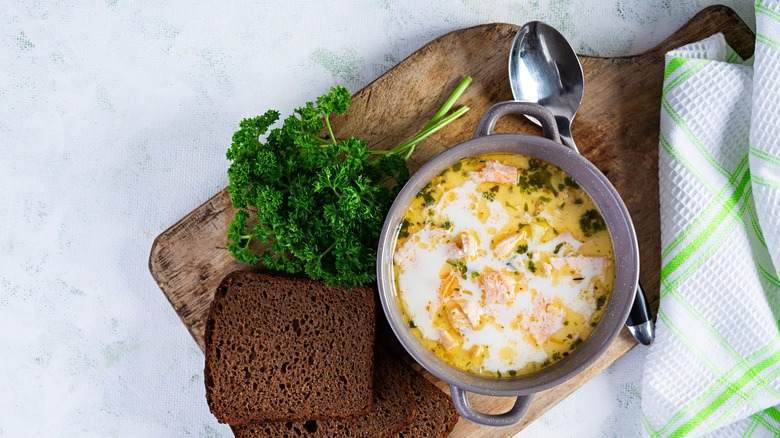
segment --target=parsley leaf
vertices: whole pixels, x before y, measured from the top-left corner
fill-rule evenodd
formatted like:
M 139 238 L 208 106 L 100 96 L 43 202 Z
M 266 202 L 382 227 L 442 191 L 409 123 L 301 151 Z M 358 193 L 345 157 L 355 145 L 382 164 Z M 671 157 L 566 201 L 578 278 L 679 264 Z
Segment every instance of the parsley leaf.
M 376 246 L 387 211 L 409 175 L 406 161 L 420 142 L 467 111 L 467 106 L 449 112 L 472 79 L 467 76 L 424 129 L 408 141 L 391 150 L 371 150 L 365 141 L 356 137 L 336 139 L 329 118 L 334 114 L 344 114 L 350 106 L 351 96 L 346 88 L 337 86 L 313 102 L 307 102 L 284 120 L 281 127 L 271 128 L 281 118 L 278 111 L 270 110 L 259 116 L 241 121 L 226 155 L 231 162 L 228 172 L 230 198 L 237 211 L 227 230 L 227 248 L 237 260 L 252 265 L 262 262 L 266 267 L 290 273 L 305 273 L 311 278 L 324 280 L 327 284 L 352 288 L 375 280 Z

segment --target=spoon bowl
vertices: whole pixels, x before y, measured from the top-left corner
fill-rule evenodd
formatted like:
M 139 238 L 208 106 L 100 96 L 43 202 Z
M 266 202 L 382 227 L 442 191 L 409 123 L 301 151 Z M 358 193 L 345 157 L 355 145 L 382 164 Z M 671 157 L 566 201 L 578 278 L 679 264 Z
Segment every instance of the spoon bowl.
M 555 118 L 562 140 L 565 145 L 577 150 L 571 135 L 571 123 L 581 103 L 583 96 L 584 75 L 579 59 L 571 46 L 561 33 L 547 24 L 537 21 L 533 21 L 526 24 L 518 31 L 511 48 L 508 67 L 510 84 L 515 100 L 539 104 L 551 111 Z

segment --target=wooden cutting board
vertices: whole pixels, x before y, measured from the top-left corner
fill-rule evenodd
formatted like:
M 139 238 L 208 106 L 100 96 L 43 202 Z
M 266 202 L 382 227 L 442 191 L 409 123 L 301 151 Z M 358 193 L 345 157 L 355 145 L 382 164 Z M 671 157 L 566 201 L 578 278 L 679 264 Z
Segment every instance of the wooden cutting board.
M 571 129 L 582 154 L 594 163 L 613 183 L 629 208 L 638 235 L 642 265 L 641 280 L 655 314 L 659 298 L 660 252 L 660 226 L 658 190 L 658 143 L 660 103 L 665 53 L 671 49 L 720 32 L 743 59 L 753 55 L 754 35 L 733 10 L 722 6 L 713 6 L 704 10 L 655 49 L 636 56 L 614 58 L 580 57 L 585 75 L 585 97 Z M 333 122 L 336 137 L 355 135 L 365 138 L 373 148 L 387 149 L 399 144 L 417 132 L 431 117 L 462 78 L 470 74 L 475 80 L 458 102 L 472 108 L 467 114 L 420 144 L 408 164 L 412 171 L 448 147 L 471 138 L 481 116 L 491 104 L 512 99 L 507 73 L 507 56 L 518 26 L 507 24 L 488 24 L 452 32 L 434 40 L 354 95 L 352 105 L 347 113 Z M 227 226 L 234 213 L 228 194 L 224 189 L 157 237 L 152 246 L 149 265 L 152 275 L 198 344 L 203 350 L 205 320 L 218 283 L 230 271 L 250 268 L 234 260 L 225 248 Z M 631 349 L 637 344 L 625 328 L 606 353 L 586 371 L 567 382 L 537 395 L 523 422 L 513 428 L 493 429 L 478 426 L 461 419 L 452 436 L 509 436 L 517 432 Z M 499 122 L 495 132 L 541 133 L 540 129 L 520 117 L 508 117 Z M 513 399 L 472 396 L 471 400 L 476 407 L 487 412 L 502 412 L 511 406 Z M 426 372 L 419 371 L 449 394 L 447 386 Z

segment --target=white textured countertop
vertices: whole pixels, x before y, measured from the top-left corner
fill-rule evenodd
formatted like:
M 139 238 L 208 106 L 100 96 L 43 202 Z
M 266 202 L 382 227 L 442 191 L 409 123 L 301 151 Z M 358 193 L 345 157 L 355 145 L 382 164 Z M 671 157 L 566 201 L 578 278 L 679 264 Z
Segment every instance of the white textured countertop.
M 204 397 L 203 356 L 148 272 L 147 262 L 152 239 L 227 184 L 225 151 L 239 120 L 275 107 L 284 113 L 340 83 L 355 92 L 433 38 L 453 30 L 489 22 L 523 23 L 537 18 L 561 29 L 580 53 L 609 56 L 638 53 L 656 45 L 711 1 L 649 3 L 642 0 L 588 1 L 463 1 L 435 2 L 381 0 L 338 2 L 133 2 L 122 0 L 91 2 L 25 1 L 4 1 L 0 9 L 0 311 L 0 437 L 57 436 L 217 437 L 231 434 L 210 415 Z M 644 352 L 639 347 L 528 427 L 520 436 L 639 436 L 639 387 Z M 754 21 L 751 1 L 726 1 L 753 27 Z

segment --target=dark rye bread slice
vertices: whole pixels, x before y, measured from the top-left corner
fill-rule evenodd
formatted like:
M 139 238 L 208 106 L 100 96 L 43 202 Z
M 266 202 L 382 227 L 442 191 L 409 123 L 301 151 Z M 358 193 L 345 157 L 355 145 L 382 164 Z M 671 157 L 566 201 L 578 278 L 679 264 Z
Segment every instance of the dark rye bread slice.
M 413 394 L 416 407 L 416 415 L 408 427 L 398 433 L 397 436 L 404 438 L 433 437 L 446 437 L 453 431 L 459 417 L 450 397 L 408 365 L 403 364 L 402 374 L 406 383 L 410 388 Z
M 293 421 L 231 426 L 236 438 L 281 437 L 298 437 L 302 436 L 319 437 L 380 437 L 396 435 L 411 423 L 416 410 L 412 393 L 403 374 L 405 371 L 399 359 L 378 351 L 374 374 L 375 391 L 374 402 L 369 413 L 356 419 Z
M 206 326 L 205 379 L 207 400 L 211 411 L 220 422 L 234 424 L 277 420 L 351 418 L 368 412 L 373 399 L 373 369 L 376 303 L 373 290 L 365 287 L 348 290 L 328 286 L 316 281 L 245 272 L 234 272 L 225 277 L 217 289 Z

